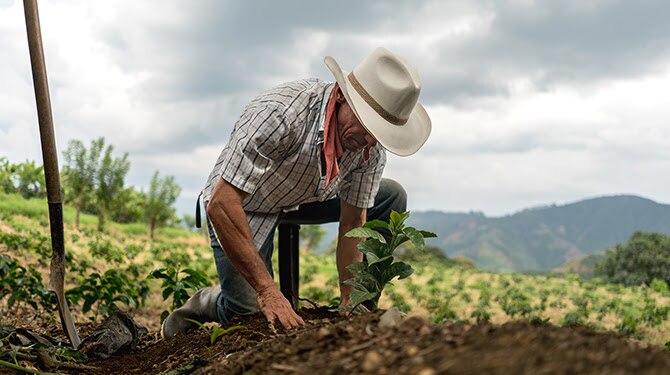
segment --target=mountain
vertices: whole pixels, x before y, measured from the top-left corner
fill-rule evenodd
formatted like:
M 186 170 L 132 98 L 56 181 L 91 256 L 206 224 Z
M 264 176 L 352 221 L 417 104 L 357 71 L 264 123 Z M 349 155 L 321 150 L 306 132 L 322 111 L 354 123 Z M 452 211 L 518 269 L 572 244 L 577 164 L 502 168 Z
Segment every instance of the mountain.
M 448 213 L 436 211 L 412 212 L 408 224 L 438 234 L 438 238 L 428 240 L 429 244 L 439 247 L 451 257 L 461 255 L 473 259 L 479 268 L 498 271 L 546 271 L 560 266 L 566 262 L 578 257 L 598 253 L 614 245 L 627 242 L 630 236 L 637 230 L 658 232 L 670 235 L 670 205 L 660 204 L 648 199 L 629 195 L 621 195 L 594 198 L 559 206 L 553 205 L 528 209 L 502 217 L 487 217 L 481 213 Z

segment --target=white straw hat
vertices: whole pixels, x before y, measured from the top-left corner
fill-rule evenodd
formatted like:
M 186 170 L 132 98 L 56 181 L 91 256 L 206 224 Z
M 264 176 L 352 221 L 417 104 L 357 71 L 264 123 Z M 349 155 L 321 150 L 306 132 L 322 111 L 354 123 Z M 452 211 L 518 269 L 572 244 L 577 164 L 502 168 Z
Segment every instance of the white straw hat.
M 431 131 L 431 121 L 423 106 L 418 102 L 421 86 L 416 68 L 405 60 L 384 48 L 380 47 L 376 49 L 351 72 L 344 72 L 332 56 L 326 56 L 324 62 L 333 74 L 351 108 L 364 127 L 371 133 L 382 146 L 391 152 L 400 156 L 408 156 L 415 153 L 426 141 Z

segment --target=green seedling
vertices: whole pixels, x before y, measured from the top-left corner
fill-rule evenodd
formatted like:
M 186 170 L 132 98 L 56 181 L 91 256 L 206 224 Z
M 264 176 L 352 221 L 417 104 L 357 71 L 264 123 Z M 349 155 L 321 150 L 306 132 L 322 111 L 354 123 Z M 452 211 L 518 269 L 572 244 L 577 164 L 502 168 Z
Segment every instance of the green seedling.
M 207 277 L 205 273 L 201 271 L 189 268 L 181 269 L 173 267 L 164 267 L 155 269 L 149 274 L 148 278 L 153 279 L 161 279 L 162 283 L 161 287 L 163 300 L 166 300 L 172 296 L 172 303 L 170 311 L 180 307 L 190 298 L 188 290 L 196 291 L 208 285 Z M 161 323 L 169 315 L 169 311 L 166 310 L 161 313 Z
M 392 210 L 389 223 L 379 220 L 368 221 L 364 226 L 353 229 L 344 235 L 348 237 L 359 238 L 367 238 L 356 247 L 365 255 L 364 261 L 351 264 L 347 268 L 354 276 L 343 283 L 353 286 L 350 296 L 351 305 L 341 308 L 346 311 L 355 311 L 362 302 L 370 301 L 376 307 L 385 285 L 390 284 L 393 278 L 403 279 L 411 275 L 415 271 L 411 266 L 401 261 L 394 262 L 394 252 L 398 247 L 406 242 L 410 241 L 418 251 L 422 251 L 425 246 L 424 238 L 436 237 L 435 233 L 419 230 L 405 225 L 405 221 L 409 216 L 409 212 L 399 213 Z
M 246 327 L 237 325 L 238 326 L 233 326 L 226 328 L 224 328 L 218 325 L 214 325 L 211 330 L 204 324 L 198 321 L 191 319 L 184 319 L 191 322 L 197 325 L 209 335 L 210 339 L 210 345 L 214 344 L 218 338 L 225 334 L 229 333 L 236 330 L 241 330 L 246 329 Z

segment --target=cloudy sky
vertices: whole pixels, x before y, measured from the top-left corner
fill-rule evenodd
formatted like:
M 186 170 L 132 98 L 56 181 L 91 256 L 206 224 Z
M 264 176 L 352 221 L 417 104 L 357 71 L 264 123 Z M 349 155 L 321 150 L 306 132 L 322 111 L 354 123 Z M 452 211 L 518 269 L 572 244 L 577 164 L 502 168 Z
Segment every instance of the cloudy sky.
M 194 201 L 245 103 L 265 88 L 293 79 L 312 77 L 333 80 L 323 63 L 323 56 L 332 55 L 349 71 L 375 47 L 384 46 L 416 64 L 423 83 L 422 100 L 433 120 L 433 133 L 420 152 L 406 159 L 390 155 L 385 175 L 401 182 L 410 194 L 410 210 L 479 211 L 494 217 L 541 204 L 563 204 L 590 197 L 615 194 L 634 194 L 670 204 L 670 27 L 667 20 L 670 2 L 663 0 L 449 1 L 445 0 L 371 1 L 121 1 L 56 0 L 39 2 L 58 148 L 62 151 L 72 138 L 88 143 L 101 136 L 119 153 L 127 151 L 132 165 L 126 183 L 140 188 L 147 185 L 153 172 L 175 176 L 183 191 L 176 206 L 181 213 L 191 213 Z M 22 1 L 0 0 L 0 155 L 16 163 L 31 159 L 42 163 L 22 5 Z

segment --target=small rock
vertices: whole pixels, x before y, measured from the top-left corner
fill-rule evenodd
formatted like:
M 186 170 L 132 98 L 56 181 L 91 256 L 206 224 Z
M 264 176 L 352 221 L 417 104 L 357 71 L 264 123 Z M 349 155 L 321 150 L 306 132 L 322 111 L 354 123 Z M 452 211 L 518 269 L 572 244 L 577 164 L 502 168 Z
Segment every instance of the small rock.
M 403 317 L 401 313 L 395 306 L 383 313 L 380 318 L 378 325 L 381 328 L 389 328 L 398 326 L 402 320 Z
M 432 332 L 431 327 L 423 325 L 425 326 L 421 326 L 419 330 L 419 334 L 423 336 L 430 334 Z
M 416 355 L 419 351 L 419 349 L 418 347 L 414 345 L 409 345 L 405 350 L 408 356 L 412 356 Z
M 332 334 L 327 328 L 323 327 L 321 327 L 317 332 L 317 336 L 321 339 L 331 335 Z
M 427 367 L 421 369 L 416 372 L 416 375 L 435 375 L 437 374 L 435 370 L 431 368 Z
M 370 372 L 374 371 L 380 367 L 383 363 L 383 359 L 381 355 L 375 351 L 368 351 L 363 361 L 362 365 L 362 369 L 365 371 Z
M 419 365 L 424 363 L 424 358 L 421 356 L 417 356 L 409 359 L 409 362 L 415 365 Z

